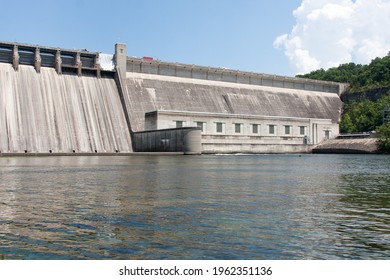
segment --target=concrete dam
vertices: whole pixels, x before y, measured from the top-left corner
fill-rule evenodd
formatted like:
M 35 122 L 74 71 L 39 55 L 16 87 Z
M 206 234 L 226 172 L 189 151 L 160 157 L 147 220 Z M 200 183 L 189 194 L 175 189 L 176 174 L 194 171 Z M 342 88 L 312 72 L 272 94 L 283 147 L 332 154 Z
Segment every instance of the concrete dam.
M 342 104 L 339 96 L 346 85 L 336 83 L 268 75 L 224 69 L 164 62 L 147 58 L 132 58 L 126 56 L 126 44 L 116 44 L 114 56 L 80 50 L 70 50 L 3 42 L 0 46 L 0 149 L 1 155 L 14 154 L 124 154 L 140 152 L 181 152 L 190 154 L 209 153 L 275 153 L 310 152 L 313 147 L 324 140 L 336 137 L 339 133 L 338 125 Z
M 29 52 L 30 48 L 22 47 L 21 58 L 24 54 L 24 60 L 20 59 L 19 65 L 7 63 L 0 63 L 0 152 L 5 153 L 61 153 L 132 152 L 131 140 L 114 77 L 105 77 L 97 78 L 95 73 L 87 72 L 77 76 L 77 66 L 64 67 L 59 75 L 54 67 L 37 67 L 29 65 L 34 63 L 35 53 Z M 2 60 L 7 61 L 6 53 L 7 49 L 3 45 L 2 50 Z M 34 56 L 28 61 L 29 54 Z M 8 61 L 11 57 L 9 53 Z

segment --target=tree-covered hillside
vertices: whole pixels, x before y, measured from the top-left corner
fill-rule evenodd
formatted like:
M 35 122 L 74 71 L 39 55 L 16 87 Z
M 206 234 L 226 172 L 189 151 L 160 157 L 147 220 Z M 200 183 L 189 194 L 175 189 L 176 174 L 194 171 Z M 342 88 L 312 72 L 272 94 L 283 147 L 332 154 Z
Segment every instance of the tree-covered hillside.
M 371 61 L 370 65 L 364 65 L 352 63 L 343 64 L 338 67 L 326 70 L 322 69 L 314 71 L 308 74 L 302 75 L 297 75 L 297 77 L 338 82 L 349 83 L 350 87 L 346 93 L 350 93 L 380 87 L 390 86 L 390 55 L 382 58 L 377 58 Z
M 349 95 L 360 94 L 366 91 L 371 91 L 379 87 L 386 91 L 377 99 L 366 99 L 356 98 L 357 100 L 350 99 L 344 103 L 343 113 L 340 123 L 340 131 L 343 133 L 366 132 L 376 130 L 382 138 L 381 147 L 384 150 L 390 151 L 390 122 L 384 123 L 383 118 L 383 109 L 390 105 L 390 90 L 386 89 L 390 84 L 390 55 L 382 58 L 377 58 L 367 65 L 363 65 L 352 63 L 344 64 L 337 67 L 326 70 L 320 69 L 304 75 L 298 75 L 297 77 L 338 82 L 347 83 L 351 85 L 343 95 Z

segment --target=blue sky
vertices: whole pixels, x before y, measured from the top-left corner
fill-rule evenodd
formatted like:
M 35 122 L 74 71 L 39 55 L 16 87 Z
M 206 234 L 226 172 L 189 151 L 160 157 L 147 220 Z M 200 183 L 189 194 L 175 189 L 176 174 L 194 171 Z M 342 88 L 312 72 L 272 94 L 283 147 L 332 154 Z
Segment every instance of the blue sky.
M 0 40 L 75 49 L 85 49 L 107 53 L 113 53 L 115 43 L 119 41 L 127 44 L 127 55 L 136 57 L 151 56 L 160 60 L 235 69 L 281 75 L 293 75 L 289 62 L 281 50 L 274 48 L 273 42 L 277 36 L 290 30 L 294 21 L 292 11 L 299 6 L 300 1 L 296 0 L 140 0 L 66 0 L 4 1 L 0 0 L 2 13 L 0 20 Z
M 119 41 L 127 44 L 127 55 L 137 57 L 150 56 L 160 60 L 234 69 L 279 75 L 293 76 L 297 73 L 307 72 L 321 67 L 326 68 L 350 61 L 367 62 L 376 56 L 381 56 L 390 51 L 390 29 L 390 0 L 193 0 L 34 0 L 0 0 L 1 13 L 0 22 L 0 41 L 8 41 L 74 49 L 85 49 L 107 53 L 113 53 L 115 43 Z

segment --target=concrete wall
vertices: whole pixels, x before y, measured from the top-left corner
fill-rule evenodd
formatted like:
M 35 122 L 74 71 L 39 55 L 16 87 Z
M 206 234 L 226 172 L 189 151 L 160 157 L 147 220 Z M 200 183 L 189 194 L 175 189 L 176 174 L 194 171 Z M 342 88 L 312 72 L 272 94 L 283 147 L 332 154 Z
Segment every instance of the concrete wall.
M 146 60 L 135 58 L 129 58 L 127 61 L 127 72 L 141 73 L 188 78 L 209 80 L 245 84 L 258 85 L 285 88 L 314 91 L 328 92 L 340 94 L 344 90 L 347 85 L 338 83 L 306 79 L 273 75 L 240 71 L 223 68 L 206 67 L 176 63 L 172 63 L 155 60 Z
M 248 154 L 272 154 L 307 153 L 311 153 L 314 146 L 308 145 L 303 145 L 291 144 L 287 143 L 283 145 L 273 144 L 248 144 L 241 141 L 243 139 L 236 139 L 235 143 L 227 144 L 220 142 L 216 142 L 212 144 L 206 143 L 202 143 L 202 154 L 225 154 L 230 153 L 235 154 L 239 153 Z
M 355 154 L 358 153 L 366 154 L 371 153 L 378 153 L 378 144 L 380 140 L 376 138 L 368 138 L 366 139 L 334 139 L 328 140 L 322 143 L 313 149 L 313 153 L 346 153 L 344 154 L 353 153 Z
M 75 74 L 58 74 L 55 68 L 49 67 L 42 67 L 39 74 L 33 66 L 19 65 L 17 72 L 10 63 L 0 63 L 0 150 L 3 154 L 8 153 L 112 153 L 132 152 L 132 148 L 130 134 L 128 130 L 117 87 L 113 77 L 98 78 L 94 75 L 84 75 L 80 77 Z
M 344 86 L 336 83 L 309 80 L 190 65 L 126 58 L 126 44 L 116 44 L 114 64 L 107 58 L 109 67 L 101 68 L 99 54 L 81 50 L 67 50 L 20 44 L 0 42 L 0 97 L 2 109 L 0 116 L 0 152 L 90 153 L 132 151 L 130 135 L 135 132 L 134 138 L 141 141 L 141 150 L 162 148 L 156 144 L 145 149 L 145 144 L 155 140 L 144 141 L 143 136 L 155 139 L 166 139 L 166 132 L 148 132 L 144 135 L 136 133 L 148 129 L 167 129 L 176 127 L 178 121 L 185 126 L 194 126 L 203 121 L 205 128 L 201 137 L 203 150 L 208 152 L 224 150 L 228 152 L 277 150 L 286 145 L 285 151 L 297 151 L 296 145 L 302 146 L 306 135 L 314 144 L 323 141 L 325 130 L 328 136 L 337 136 L 341 107 L 340 93 Z M 181 140 L 198 147 L 198 130 L 191 129 L 192 133 L 183 134 L 179 137 L 173 135 L 168 142 L 175 143 L 175 150 L 186 149 L 186 144 L 182 147 L 177 146 Z M 145 119 L 145 112 L 158 111 L 156 119 Z M 254 135 L 250 132 L 253 124 L 259 124 L 259 131 Z M 271 135 L 266 134 L 270 125 L 275 125 L 275 133 Z M 305 136 L 297 132 L 300 126 L 306 126 Z M 215 131 L 217 122 L 222 122 L 222 132 Z M 107 70 L 115 65 L 116 73 Z M 286 126 L 291 127 L 291 132 L 285 133 Z
M 321 142 L 325 137 L 325 131 L 330 131 L 330 135 L 335 136 L 339 134 L 338 125 L 332 123 L 330 119 L 299 118 L 250 115 L 228 114 L 205 113 L 182 111 L 153 111 L 145 114 L 145 122 L 146 130 L 164 129 L 177 127 L 178 122 L 184 127 L 192 127 L 202 125 L 202 135 L 214 135 L 219 136 L 223 135 L 244 136 L 290 137 L 291 138 L 296 137 L 300 142 L 296 144 L 301 144 L 304 137 L 312 135 L 311 131 L 313 123 L 317 125 L 318 132 Z M 222 124 L 222 131 L 217 131 L 217 123 Z M 274 125 L 274 132 L 270 134 L 270 125 Z
M 117 43 L 115 46 L 115 62 L 116 70 L 122 80 L 125 79 L 126 75 L 126 57 L 127 59 L 126 52 L 126 45 L 122 43 Z
M 322 142 L 325 138 L 338 136 L 339 131 L 338 124 L 340 117 L 342 105 L 339 94 L 344 85 L 332 83 L 227 70 L 228 69 L 211 68 L 135 59 L 128 59 L 126 79 L 123 83 L 124 100 L 130 117 L 131 126 L 134 131 L 175 128 L 178 122 L 184 126 L 197 126 L 200 121 L 205 126 L 202 135 L 202 152 L 304 152 L 311 149 L 304 143 L 315 144 Z M 259 124 L 258 135 L 251 133 L 253 124 Z M 216 132 L 217 122 L 222 122 L 223 132 Z M 269 135 L 269 125 L 275 125 L 275 134 Z M 305 134 L 301 135 L 300 126 L 305 126 Z M 287 135 L 285 126 L 290 126 L 291 131 Z M 236 133 L 237 125 L 240 125 L 240 133 Z M 155 116 L 151 112 L 157 112 Z
M 134 152 L 180 152 L 186 154 L 201 154 L 201 137 L 200 130 L 196 128 L 178 128 L 176 129 L 167 129 L 147 131 L 139 132 L 134 134 Z
M 160 129 L 177 127 L 177 125 L 185 126 L 199 126 L 201 130 L 202 151 L 205 153 L 220 153 L 224 152 L 233 153 L 244 153 L 295 152 L 306 152 L 310 149 L 307 145 L 316 144 L 328 138 L 332 138 L 339 133 L 337 124 L 333 124 L 330 119 L 319 119 L 246 115 L 228 114 L 184 112 L 176 111 L 155 111 L 146 113 L 145 118 L 146 129 Z M 217 127 L 219 125 L 221 129 L 220 132 Z M 269 126 L 273 126 L 272 130 Z
M 232 114 L 237 115 L 241 114 L 259 116 L 326 119 L 330 119 L 333 124 L 337 124 L 340 117 L 342 102 L 337 94 L 321 92 L 249 85 L 233 83 L 154 75 L 127 72 L 126 79 L 124 83 L 125 102 L 131 117 L 131 125 L 134 131 L 141 131 L 145 129 L 145 113 L 152 111 L 182 111 L 206 113 Z

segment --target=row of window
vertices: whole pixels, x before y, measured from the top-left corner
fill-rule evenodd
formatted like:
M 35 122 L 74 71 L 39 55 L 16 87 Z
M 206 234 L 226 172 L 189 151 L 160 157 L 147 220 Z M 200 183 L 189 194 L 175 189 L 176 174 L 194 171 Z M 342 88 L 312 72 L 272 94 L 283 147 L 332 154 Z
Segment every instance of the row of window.
M 220 122 L 215 122 L 215 132 L 218 133 L 223 133 L 224 131 L 224 124 L 226 123 Z M 243 123 L 234 123 L 234 133 L 239 134 L 243 133 Z M 260 132 L 260 124 L 251 124 L 251 128 L 252 134 L 259 134 Z M 284 134 L 286 135 L 290 135 L 292 134 L 293 126 L 291 125 L 284 125 Z M 278 126 L 271 124 L 268 125 L 268 134 L 272 135 L 276 134 L 276 127 Z M 204 122 L 195 122 L 196 127 L 200 128 L 202 132 L 205 132 L 206 128 L 205 129 L 206 123 Z M 307 127 L 305 126 L 298 126 L 299 130 L 299 134 L 303 136 L 307 134 Z M 184 126 L 184 121 L 175 121 L 176 123 L 176 127 L 179 128 Z

